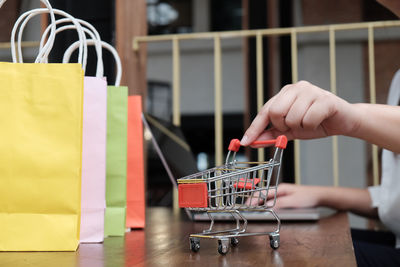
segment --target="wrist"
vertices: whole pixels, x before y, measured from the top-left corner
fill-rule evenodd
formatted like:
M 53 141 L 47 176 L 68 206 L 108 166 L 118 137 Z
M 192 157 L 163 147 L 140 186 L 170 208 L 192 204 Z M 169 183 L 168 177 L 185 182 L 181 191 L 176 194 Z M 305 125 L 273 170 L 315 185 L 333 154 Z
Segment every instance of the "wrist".
M 351 119 L 351 124 L 350 130 L 346 135 L 351 137 L 360 138 L 361 136 L 362 131 L 363 117 L 364 115 L 368 110 L 365 109 L 365 104 L 363 103 L 357 103 L 353 104 L 349 104 L 351 105 L 350 115 Z
M 330 205 L 331 207 L 332 197 L 331 187 L 325 186 L 315 186 L 314 191 L 315 189 L 315 193 L 317 206 L 321 206 L 330 207 Z

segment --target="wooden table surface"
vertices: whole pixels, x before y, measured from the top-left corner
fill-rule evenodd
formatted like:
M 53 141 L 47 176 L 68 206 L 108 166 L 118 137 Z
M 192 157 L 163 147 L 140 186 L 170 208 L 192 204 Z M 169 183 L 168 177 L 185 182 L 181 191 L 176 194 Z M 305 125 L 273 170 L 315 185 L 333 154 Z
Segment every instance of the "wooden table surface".
M 210 224 L 189 221 L 184 213 L 173 215 L 171 209 L 165 208 L 147 208 L 147 226 L 145 230 L 135 230 L 126 234 L 125 237 L 116 237 L 106 238 L 103 244 L 81 244 L 77 252 L 0 252 L 0 266 L 53 266 L 57 267 L 70 266 L 192 266 L 301 266 L 356 266 L 351 239 L 347 214 L 340 212 L 315 222 L 283 222 L 281 229 L 281 240 L 280 247 L 276 250 L 270 249 L 268 236 L 243 237 L 239 239 L 239 246 L 230 249 L 227 255 L 223 256 L 217 253 L 217 240 L 201 239 L 201 247 L 199 253 L 190 252 L 188 236 L 191 233 L 200 232 Z M 274 225 L 267 222 L 249 222 L 248 230 L 256 232 L 271 229 Z M 226 227 L 226 223 L 218 223 L 217 227 Z

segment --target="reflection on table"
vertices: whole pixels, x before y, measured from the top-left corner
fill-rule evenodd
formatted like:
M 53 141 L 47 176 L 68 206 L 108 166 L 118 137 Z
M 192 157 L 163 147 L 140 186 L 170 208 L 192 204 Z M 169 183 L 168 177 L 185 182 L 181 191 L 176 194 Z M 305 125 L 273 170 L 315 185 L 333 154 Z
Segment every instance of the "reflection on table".
M 171 209 L 165 208 L 147 208 L 147 225 L 145 230 L 134 230 L 128 233 L 123 237 L 114 237 L 106 238 L 103 244 L 81 244 L 77 252 L 0 252 L 0 266 L 104 266 L 202 266 L 298 266 L 356 266 L 352 243 L 349 228 L 348 218 L 346 213 L 341 212 L 315 222 L 283 222 L 281 230 L 281 246 L 276 250 L 270 249 L 268 236 L 241 237 L 237 247 L 231 247 L 227 255 L 223 256 L 217 252 L 217 241 L 213 239 L 202 239 L 200 251 L 196 253 L 190 251 L 188 235 L 192 233 L 200 232 L 210 225 L 206 222 L 193 222 L 187 219 L 186 214 L 173 214 Z M 276 225 L 268 222 L 250 222 L 247 230 L 257 232 L 271 229 Z M 227 222 L 217 223 L 216 227 L 227 227 Z

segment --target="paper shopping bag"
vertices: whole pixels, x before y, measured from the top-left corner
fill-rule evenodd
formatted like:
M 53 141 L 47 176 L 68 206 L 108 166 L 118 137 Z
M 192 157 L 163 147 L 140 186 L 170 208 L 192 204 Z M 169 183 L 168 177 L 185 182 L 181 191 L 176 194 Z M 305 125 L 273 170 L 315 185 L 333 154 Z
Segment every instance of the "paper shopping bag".
M 141 115 L 142 113 L 142 100 L 141 96 L 128 96 L 128 138 L 127 145 L 128 143 L 127 151 L 128 155 L 127 174 L 127 219 L 126 226 L 129 228 L 145 228 L 145 194 L 144 171 L 143 148 L 143 128 Z
M 126 216 L 126 185 L 127 163 L 127 110 L 128 88 L 123 86 L 108 86 L 107 103 L 107 141 L 106 148 L 107 152 L 106 159 L 106 202 L 105 225 L 105 236 L 123 236 L 125 232 Z
M 87 243 L 102 242 L 104 238 L 105 189 L 106 185 L 106 134 L 107 104 L 107 84 L 104 78 L 90 77 L 84 77 L 84 84 L 83 126 L 82 168 L 82 198 L 81 203 L 82 207 L 80 237 L 80 243 Z
M 83 72 L 80 64 L 30 64 L 0 63 L 0 223 L 0 251 L 76 251 L 79 241 L 81 182 L 82 116 L 83 88 Z

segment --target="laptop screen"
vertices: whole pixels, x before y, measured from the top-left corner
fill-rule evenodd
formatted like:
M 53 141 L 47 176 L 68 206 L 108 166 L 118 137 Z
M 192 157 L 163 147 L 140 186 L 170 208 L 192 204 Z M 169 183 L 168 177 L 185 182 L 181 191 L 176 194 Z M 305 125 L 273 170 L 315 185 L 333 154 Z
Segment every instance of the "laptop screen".
M 157 152 L 162 160 L 165 159 L 164 166 L 167 170 L 169 169 L 175 181 L 180 178 L 198 172 L 197 163 L 191 150 L 185 139 L 183 134 L 180 128 L 170 123 L 156 118 L 145 113 L 144 118 L 145 118 L 153 137 L 153 143 L 157 151 L 157 145 L 159 149 Z

